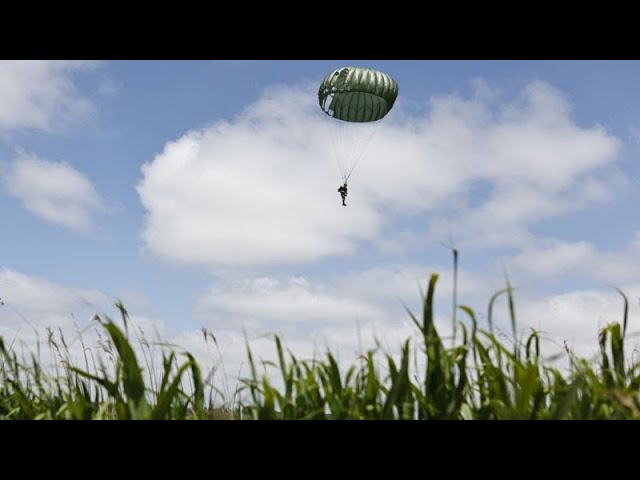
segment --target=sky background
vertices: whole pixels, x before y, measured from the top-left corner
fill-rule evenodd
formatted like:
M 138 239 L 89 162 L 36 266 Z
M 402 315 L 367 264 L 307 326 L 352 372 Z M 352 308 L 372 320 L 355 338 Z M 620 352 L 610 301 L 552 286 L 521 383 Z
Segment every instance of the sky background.
M 399 351 L 402 339 L 413 331 L 403 305 L 419 310 L 419 284 L 424 287 L 431 272 L 439 272 L 437 318 L 444 333 L 449 328 L 451 311 L 451 252 L 441 244 L 453 241 L 460 251 L 459 301 L 484 314 L 491 294 L 504 287 L 505 267 L 514 285 L 519 329 L 541 329 L 551 352 L 566 341 L 581 354 L 594 354 L 598 327 L 621 319 L 622 299 L 608 284 L 622 288 L 630 298 L 630 331 L 637 331 L 640 290 L 640 231 L 637 220 L 640 131 L 640 61 L 376 61 L 338 60 L 334 61 L 0 61 L 0 300 L 0 334 L 28 346 L 35 341 L 30 328 L 87 326 L 94 311 L 114 315 L 113 299 L 122 298 L 137 325 L 200 355 L 209 354 L 199 329 L 214 331 L 230 368 L 244 359 L 243 328 L 251 338 L 277 332 L 301 356 L 328 344 L 348 363 L 377 336 L 390 351 Z M 323 77 L 338 67 L 352 65 L 379 69 L 396 79 L 401 90 L 394 108 L 377 129 L 349 183 L 348 208 L 343 208 L 336 190 L 341 181 L 324 115 L 317 106 L 317 89 Z M 504 300 L 497 308 L 496 323 L 508 332 Z

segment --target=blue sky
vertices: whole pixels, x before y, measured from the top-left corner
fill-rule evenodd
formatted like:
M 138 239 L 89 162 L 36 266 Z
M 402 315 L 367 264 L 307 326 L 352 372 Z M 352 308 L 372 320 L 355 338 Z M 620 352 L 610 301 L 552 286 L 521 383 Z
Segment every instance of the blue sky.
M 569 339 L 576 348 L 589 353 L 599 324 L 620 318 L 621 300 L 605 285 L 614 283 L 630 294 L 632 321 L 640 291 L 640 231 L 637 220 L 640 131 L 640 61 L 374 61 L 338 60 L 334 61 L 192 61 L 0 62 L 0 209 L 3 226 L 0 237 L 0 335 L 14 335 L 21 327 L 20 313 L 39 326 L 68 326 L 71 313 L 86 324 L 92 307 L 113 313 L 109 301 L 122 297 L 136 319 L 188 348 L 198 350 L 197 331 L 202 325 L 227 339 L 230 351 L 241 346 L 242 327 L 251 333 L 278 332 L 304 352 L 320 340 L 349 352 L 356 348 L 355 323 L 387 339 L 392 349 L 409 330 L 402 303 L 417 307 L 417 279 L 441 272 L 439 318 L 445 330 L 450 312 L 450 253 L 440 244 L 452 238 L 461 251 L 461 301 L 483 312 L 490 295 L 503 286 L 502 269 L 506 265 L 516 286 L 521 325 L 542 328 L 553 342 Z M 350 182 L 349 207 L 343 208 L 336 190 L 340 182 L 330 139 L 315 97 L 320 80 L 329 72 L 346 64 L 381 69 L 396 79 L 401 89 L 396 105 L 377 130 Z

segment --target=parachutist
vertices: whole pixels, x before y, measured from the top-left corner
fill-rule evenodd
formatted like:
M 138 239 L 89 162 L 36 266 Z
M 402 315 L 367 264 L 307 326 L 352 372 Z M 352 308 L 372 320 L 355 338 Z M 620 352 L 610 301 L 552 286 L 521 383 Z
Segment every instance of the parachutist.
M 346 207 L 347 183 L 363 155 L 365 147 L 374 135 L 376 123 L 382 120 L 391 110 L 397 98 L 399 90 L 398 83 L 387 74 L 374 69 L 361 67 L 342 67 L 335 70 L 324 78 L 318 89 L 318 101 L 321 109 L 327 116 L 327 123 L 341 177 L 344 183 L 338 190 L 342 197 L 342 204 Z
M 346 181 L 343 185 L 338 188 L 338 192 L 340 193 L 342 198 L 342 202 L 343 206 L 346 206 L 345 200 L 347 196 L 347 185 Z

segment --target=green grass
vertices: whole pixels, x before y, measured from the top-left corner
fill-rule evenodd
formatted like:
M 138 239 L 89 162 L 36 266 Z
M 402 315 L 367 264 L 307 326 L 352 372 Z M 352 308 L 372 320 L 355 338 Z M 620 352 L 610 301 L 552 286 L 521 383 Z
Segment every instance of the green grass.
M 618 290 L 624 302 L 622 321 L 609 324 L 599 334 L 599 357 L 595 362 L 580 358 L 567 348 L 565 353 L 569 368 L 558 369 L 542 359 L 540 345 L 540 334 L 534 330 L 524 338 L 518 338 L 513 292 L 510 284 L 491 298 L 488 305 L 486 330 L 479 326 L 476 313 L 469 307 L 458 304 L 454 296 L 453 332 L 452 342 L 448 347 L 435 326 L 433 305 L 438 276 L 433 274 L 423 297 L 420 316 L 406 310 L 417 330 L 419 340 L 407 339 L 397 357 L 377 349 L 366 352 L 351 367 L 341 369 L 333 353 L 328 351 L 320 358 L 300 359 L 286 349 L 279 337 L 275 336 L 276 362 L 256 360 L 247 341 L 249 376 L 240 380 L 240 387 L 230 395 L 217 390 L 212 383 L 213 371 L 206 376 L 192 355 L 163 346 L 161 365 L 155 365 L 149 342 L 132 327 L 125 307 L 117 302 L 122 318 L 123 330 L 110 320 L 101 321 L 103 353 L 96 358 L 83 344 L 83 363 L 74 365 L 63 335 L 49 330 L 48 345 L 56 361 L 53 369 L 43 367 L 40 353 L 19 358 L 14 349 L 0 338 L 0 419 L 402 419 L 640 419 L 640 363 L 631 363 L 625 352 L 628 318 L 628 302 L 624 293 Z M 495 302 L 505 297 L 509 308 L 512 338 L 502 340 L 495 334 L 492 314 Z M 131 329 L 142 352 L 142 364 L 132 345 Z M 203 330 L 205 341 L 216 342 L 213 333 Z

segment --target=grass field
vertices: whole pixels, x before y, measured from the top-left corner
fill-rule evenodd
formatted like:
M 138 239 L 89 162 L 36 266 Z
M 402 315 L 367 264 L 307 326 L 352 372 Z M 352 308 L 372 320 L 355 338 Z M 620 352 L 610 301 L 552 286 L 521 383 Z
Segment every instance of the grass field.
M 330 350 L 319 358 L 299 359 L 287 350 L 280 338 L 275 337 L 276 362 L 264 362 L 254 357 L 247 341 L 249 374 L 232 393 L 223 392 L 213 386 L 211 374 L 206 375 L 191 354 L 163 348 L 160 365 L 154 365 L 150 344 L 131 327 L 126 309 L 118 303 L 122 319 L 121 328 L 113 321 L 96 317 L 103 330 L 102 352 L 96 355 L 82 344 L 84 361 L 74 365 L 62 332 L 57 339 L 49 329 L 48 346 L 55 361 L 53 368 L 43 366 L 40 352 L 19 356 L 11 344 L 0 338 L 0 419 L 11 419 L 636 419 L 640 418 L 640 363 L 630 361 L 625 349 L 628 318 L 628 300 L 620 291 L 624 304 L 620 322 L 609 323 L 599 334 L 599 359 L 592 362 L 577 356 L 568 348 L 564 351 L 569 368 L 556 368 L 541 356 L 539 332 L 534 331 L 522 338 L 518 337 L 512 287 L 508 285 L 489 300 L 486 325 L 479 326 L 474 310 L 457 303 L 454 292 L 454 314 L 452 319 L 453 341 L 445 341 L 435 327 L 433 305 L 438 276 L 433 274 L 422 300 L 422 312 L 418 315 L 408 311 L 418 333 L 419 342 L 407 339 L 398 357 L 372 349 L 350 366 L 342 370 Z M 493 303 L 505 296 L 509 306 L 512 335 L 508 340 L 495 334 L 492 318 Z M 213 333 L 203 330 L 206 341 L 216 342 Z M 275 374 L 268 377 L 266 367 Z

